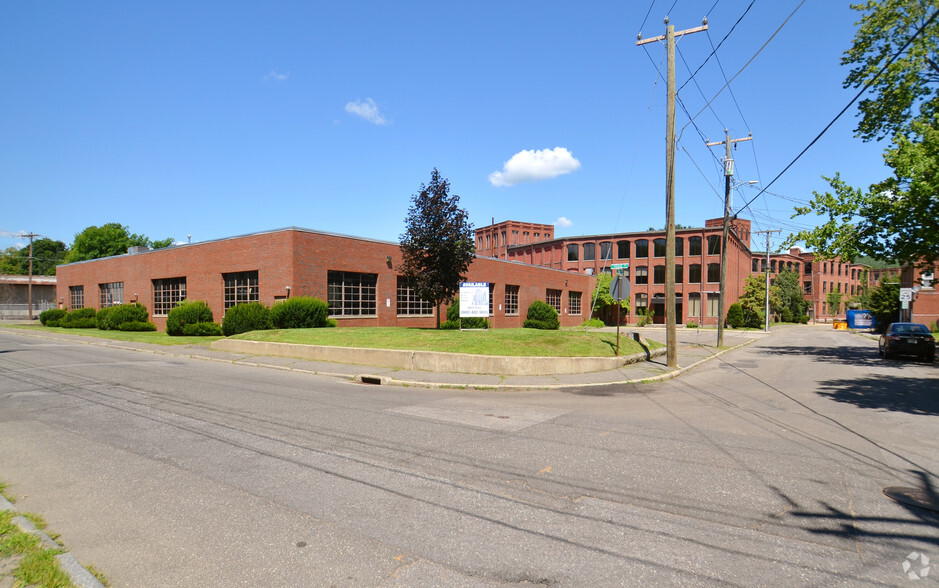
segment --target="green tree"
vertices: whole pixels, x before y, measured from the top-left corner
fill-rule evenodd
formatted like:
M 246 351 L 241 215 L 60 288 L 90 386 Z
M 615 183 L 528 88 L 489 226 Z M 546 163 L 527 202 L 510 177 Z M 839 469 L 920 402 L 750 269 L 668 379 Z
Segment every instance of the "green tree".
M 779 272 L 774 281 L 774 286 L 778 288 L 781 310 L 787 308 L 793 320 L 805 314 L 808 304 L 804 297 L 799 274 L 787 268 Z
M 595 301 L 592 314 L 602 318 L 608 317 L 615 323 L 615 306 L 617 303 L 610 294 L 610 286 L 613 276 L 609 274 L 600 274 L 597 279 L 595 288 L 591 296 L 591 303 Z M 628 313 L 630 307 L 628 297 L 618 302 L 621 308 L 621 317 Z
M 403 260 L 398 269 L 414 286 L 416 293 L 420 298 L 433 304 L 439 310 L 436 314 L 438 329 L 440 325 L 439 305 L 452 299 L 459 290 L 459 285 L 475 255 L 472 224 L 468 220 L 468 211 L 459 207 L 459 196 L 449 194 L 450 184 L 434 167 L 429 185 L 421 184 L 419 192 L 413 196 L 406 220 L 406 232 L 399 237 Z
M 852 187 L 838 176 L 826 178 L 834 192 L 816 193 L 808 206 L 795 208 L 795 216 L 815 213 L 828 219 L 818 228 L 789 235 L 789 243 L 804 242 L 824 258 L 839 256 L 850 261 L 861 255 L 894 260 L 904 265 L 916 264 L 923 268 L 934 268 L 939 258 L 939 226 L 936 221 L 939 204 L 935 196 L 939 191 L 939 44 L 939 11 L 934 0 L 868 0 L 852 7 L 863 13 L 852 46 L 843 56 L 841 64 L 853 67 L 844 82 L 845 88 L 869 88 L 871 96 L 859 102 L 860 121 L 856 130 L 861 140 L 868 141 L 890 137 L 892 145 L 884 152 L 885 163 L 894 170 L 893 176 L 864 190 Z
M 45 238 L 33 240 L 32 249 L 33 264 L 32 271 L 33 275 L 55 275 L 55 268 L 57 264 L 64 263 L 68 252 L 67 246 L 63 242 Z M 0 273 L 12 275 L 27 275 L 29 271 L 29 264 L 30 248 L 28 245 L 19 249 L 13 247 L 9 248 L 3 253 L 3 257 L 0 261 Z
M 766 297 L 765 278 L 761 276 L 750 276 L 746 278 L 743 295 L 737 301 L 743 309 L 745 326 L 761 326 L 760 323 L 764 317 Z M 779 287 L 775 285 L 770 285 L 770 312 L 775 313 L 780 311 L 782 307 L 782 300 L 780 296 Z
M 900 308 L 899 295 L 900 286 L 898 277 L 884 278 L 879 285 L 870 289 L 868 303 L 867 307 L 875 318 L 877 322 L 877 328 L 878 332 L 884 332 L 889 324 L 898 320 Z
M 828 308 L 828 314 L 833 316 L 839 314 L 841 310 L 841 304 L 844 296 L 842 292 L 838 291 L 831 291 L 826 294 L 826 300 Z
M 19 250 L 14 245 L 4 250 L 0 255 L 0 275 L 20 275 L 21 260 Z
M 160 248 L 154 245 L 165 247 L 172 244 L 173 240 L 169 238 L 154 243 L 144 235 L 130 233 L 128 227 L 115 223 L 108 223 L 101 226 L 91 226 L 76 234 L 74 242 L 68 254 L 67 259 L 68 263 L 118 255 L 126 253 L 128 248 L 136 246 Z

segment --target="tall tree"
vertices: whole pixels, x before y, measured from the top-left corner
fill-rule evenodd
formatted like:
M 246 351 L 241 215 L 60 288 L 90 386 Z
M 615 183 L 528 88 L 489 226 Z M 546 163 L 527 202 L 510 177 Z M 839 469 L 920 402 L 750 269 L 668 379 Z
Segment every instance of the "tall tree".
M 868 0 L 851 7 L 863 13 L 852 46 L 843 56 L 841 64 L 853 67 L 843 83 L 846 88 L 868 88 L 871 95 L 859 103 L 860 119 L 856 132 L 864 142 L 891 137 L 891 145 L 884 153 L 885 163 L 895 171 L 893 177 L 872 185 L 866 190 L 853 187 L 836 175 L 827 179 L 834 192 L 815 193 L 809 205 L 795 208 L 795 216 L 813 213 L 829 218 L 820 227 L 790 235 L 788 243 L 804 242 L 822 257 L 840 256 L 849 261 L 860 255 L 896 260 L 902 264 L 933 268 L 939 260 L 939 226 L 937 222 L 939 183 L 939 20 L 939 8 L 934 0 Z
M 808 302 L 804 299 L 802 286 L 800 282 L 800 277 L 798 273 L 787 268 L 785 268 L 777 274 L 773 284 L 777 289 L 779 296 L 781 306 L 780 310 L 784 309 L 788 309 L 793 319 L 797 319 L 806 313 Z
M 130 233 L 128 227 L 115 223 L 108 223 L 101 226 L 91 226 L 76 234 L 75 239 L 67 257 L 68 263 L 118 255 L 126 253 L 128 248 L 135 246 L 151 247 L 155 245 L 147 236 Z M 157 241 L 156 245 L 167 246 L 173 243 L 172 239 Z
M 32 247 L 33 266 L 32 271 L 33 275 L 55 275 L 55 268 L 57 264 L 64 263 L 68 252 L 67 246 L 63 242 L 45 238 L 34 240 Z M 0 261 L 0 274 L 27 275 L 29 271 L 29 264 L 30 248 L 28 245 L 20 249 L 13 247 L 6 249 Z
M 434 167 L 429 185 L 421 184 L 419 192 L 413 196 L 406 220 L 406 232 L 399 237 L 403 260 L 398 269 L 413 286 L 418 297 L 435 305 L 438 329 L 440 324 L 439 304 L 451 300 L 459 290 L 459 285 L 475 255 L 472 224 L 468 222 L 468 212 L 459 207 L 459 196 L 449 194 L 449 183 Z

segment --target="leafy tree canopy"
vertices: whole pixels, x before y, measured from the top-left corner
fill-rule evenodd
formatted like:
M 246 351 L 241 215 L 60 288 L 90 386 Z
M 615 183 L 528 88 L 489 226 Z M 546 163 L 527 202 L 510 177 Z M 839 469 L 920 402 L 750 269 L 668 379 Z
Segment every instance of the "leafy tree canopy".
M 32 269 L 33 275 L 55 275 L 55 268 L 57 264 L 65 263 L 65 259 L 68 252 L 67 246 L 63 242 L 45 238 L 33 240 L 32 249 L 33 264 Z M 27 275 L 29 271 L 29 264 L 30 248 L 28 245 L 19 249 L 12 247 L 7 249 L 0 260 L 0 274 L 17 275 Z
M 800 282 L 800 277 L 798 273 L 786 268 L 778 273 L 773 284 L 777 289 L 779 296 L 781 308 L 788 308 L 793 317 L 798 317 L 804 315 L 807 308 L 808 302 L 804 299 L 802 286 Z
M 101 226 L 91 226 L 76 235 L 71 249 L 68 254 L 67 262 L 74 262 L 118 255 L 126 253 L 128 248 L 136 246 L 159 248 L 168 246 L 173 243 L 173 239 L 169 238 L 154 242 L 144 235 L 130 233 L 128 227 L 115 223 L 108 223 Z
M 609 308 L 613 308 L 616 302 L 610 294 L 610 286 L 613 276 L 609 274 L 601 274 L 597 277 L 596 286 L 591 296 L 591 303 L 596 302 L 593 308 L 594 312 L 600 313 Z M 628 311 L 630 307 L 628 297 L 618 302 L 623 310 Z
M 417 295 L 437 307 L 443 302 L 451 300 L 459 290 L 459 285 L 475 255 L 472 224 L 468 220 L 468 211 L 459 207 L 459 196 L 449 194 L 449 183 L 434 167 L 429 185 L 421 184 L 419 192 L 413 196 L 406 220 L 406 232 L 399 237 L 403 260 L 398 269 L 414 287 Z M 441 313 L 437 312 L 437 326 L 439 326 Z

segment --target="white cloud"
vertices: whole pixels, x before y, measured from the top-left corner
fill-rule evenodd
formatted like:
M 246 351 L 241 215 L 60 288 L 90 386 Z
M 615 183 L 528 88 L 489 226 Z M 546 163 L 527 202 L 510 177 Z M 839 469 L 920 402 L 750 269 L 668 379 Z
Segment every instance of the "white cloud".
M 578 170 L 582 165 L 566 148 L 557 147 L 552 150 L 524 150 L 514 155 L 505 163 L 502 171 L 496 171 L 489 175 L 489 181 L 494 186 L 510 186 L 524 182 L 539 181 L 552 178 Z
M 555 226 L 565 228 L 572 226 L 573 222 L 565 217 L 561 215 L 554 223 Z
M 283 82 L 287 80 L 290 76 L 290 72 L 284 73 L 280 73 L 276 70 L 271 70 L 268 74 L 264 76 L 263 80 L 265 81 L 272 80 L 278 82 Z
M 346 112 L 357 116 L 371 123 L 378 125 L 382 125 L 387 124 L 387 120 L 384 115 L 380 112 L 376 104 L 370 97 L 363 101 L 359 100 L 347 103 L 344 108 Z

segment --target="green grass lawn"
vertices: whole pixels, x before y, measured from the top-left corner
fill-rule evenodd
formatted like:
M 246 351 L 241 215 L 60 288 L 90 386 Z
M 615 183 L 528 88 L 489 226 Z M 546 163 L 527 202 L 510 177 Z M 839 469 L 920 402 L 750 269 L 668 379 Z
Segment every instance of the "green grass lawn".
M 487 355 L 554 357 L 609 357 L 615 355 L 616 333 L 576 330 L 547 331 L 532 329 L 494 329 L 482 331 L 470 331 L 383 327 L 351 327 L 345 328 L 305 329 L 259 331 L 238 335 L 232 338 L 313 345 L 409 350 L 419 350 Z M 620 356 L 644 351 L 643 347 L 627 336 L 620 336 Z M 662 344 L 650 342 L 654 349 Z
M 489 355 L 555 357 L 611 357 L 615 355 L 617 333 L 574 329 L 554 331 L 545 331 L 533 329 L 494 329 L 482 331 L 469 331 L 387 327 L 344 327 L 334 328 L 257 331 L 234 336 L 233 338 L 298 344 L 385 349 L 418 350 Z M 163 345 L 196 345 L 205 346 L 223 337 L 171 337 L 162 332 L 130 332 L 17 325 L 3 325 L 26 330 L 85 336 L 114 340 Z M 643 352 L 644 348 L 625 334 L 620 336 L 620 356 Z M 650 341 L 651 348 L 662 347 L 661 343 Z

